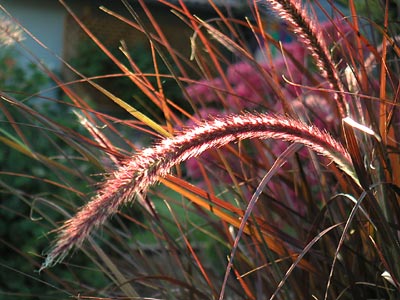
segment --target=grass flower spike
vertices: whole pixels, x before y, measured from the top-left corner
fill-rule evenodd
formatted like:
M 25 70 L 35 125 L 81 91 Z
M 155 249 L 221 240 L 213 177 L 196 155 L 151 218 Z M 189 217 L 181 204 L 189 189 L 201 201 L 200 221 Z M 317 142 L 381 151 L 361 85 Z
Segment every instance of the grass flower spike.
M 311 149 L 335 162 L 340 168 L 351 176 L 354 176 L 350 156 L 342 146 L 326 132 L 296 120 L 282 116 L 263 114 L 246 113 L 239 115 L 231 115 L 220 117 L 185 130 L 174 137 L 165 139 L 156 145 L 139 152 L 126 162 L 104 182 L 97 195 L 72 218 L 65 223 L 54 247 L 48 255 L 43 267 L 48 267 L 62 260 L 70 249 L 81 244 L 90 234 L 93 230 L 101 225 L 118 210 L 121 205 L 131 201 L 139 194 L 145 194 L 149 187 L 156 182 L 159 178 L 167 175 L 172 167 L 193 157 L 197 157 L 210 148 L 220 147 L 232 142 L 244 139 L 275 139 L 304 144 Z
M 267 0 L 273 10 L 278 13 L 280 17 L 284 20 L 291 26 L 293 31 L 301 41 L 308 49 L 316 62 L 322 74 L 327 80 L 331 86 L 332 89 L 336 91 L 333 95 L 339 112 L 342 117 L 346 117 L 346 107 L 342 92 L 344 91 L 343 86 L 340 80 L 334 64 L 322 34 L 318 29 L 320 28 L 314 25 L 308 16 L 307 12 L 301 7 L 301 1 L 295 0 Z

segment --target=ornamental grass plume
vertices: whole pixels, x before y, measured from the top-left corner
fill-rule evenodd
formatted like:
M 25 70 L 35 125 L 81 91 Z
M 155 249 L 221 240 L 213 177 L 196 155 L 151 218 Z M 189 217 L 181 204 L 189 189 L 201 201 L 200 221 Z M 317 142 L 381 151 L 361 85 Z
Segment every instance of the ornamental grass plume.
M 325 42 L 325 40 L 319 26 L 315 26 L 308 16 L 307 12 L 301 7 L 301 1 L 297 0 L 270 0 L 266 1 L 275 12 L 292 27 L 292 30 L 310 52 L 320 70 L 322 75 L 326 78 L 331 87 L 335 91 L 333 95 L 337 105 L 337 108 L 342 118 L 346 117 L 346 108 L 345 101 L 343 97 L 344 88 L 339 78 L 338 72 L 336 71 L 335 66 Z
M 120 166 L 103 184 L 96 196 L 73 217 L 62 226 L 61 231 L 53 249 L 49 252 L 42 268 L 48 267 L 62 260 L 70 249 L 81 244 L 90 234 L 93 230 L 101 225 L 118 210 L 121 205 L 131 201 L 138 195 L 144 195 L 150 186 L 155 183 L 159 178 L 167 175 L 172 167 L 193 157 L 197 157 L 210 148 L 217 148 L 238 140 L 255 138 L 264 139 L 270 138 L 303 144 L 311 149 L 335 162 L 337 166 L 349 175 L 354 176 L 351 160 L 349 155 L 342 145 L 334 139 L 326 132 L 315 127 L 287 117 L 275 115 L 246 113 L 246 114 L 219 117 L 183 131 L 179 134 L 172 138 L 166 138 L 154 146 L 143 150 L 139 152 Z

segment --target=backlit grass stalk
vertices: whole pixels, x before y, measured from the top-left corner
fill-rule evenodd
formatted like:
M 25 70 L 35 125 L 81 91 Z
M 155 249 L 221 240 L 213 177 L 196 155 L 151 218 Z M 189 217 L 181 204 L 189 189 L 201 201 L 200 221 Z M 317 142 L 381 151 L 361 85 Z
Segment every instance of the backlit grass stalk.
M 109 217 L 115 213 L 121 205 L 133 200 L 137 194 L 144 195 L 150 186 L 169 173 L 172 167 L 192 157 L 197 157 L 207 150 L 213 148 L 220 147 L 235 141 L 254 138 L 265 139 L 269 138 L 304 144 L 306 146 L 336 163 L 338 167 L 352 177 L 355 178 L 350 156 L 340 143 L 331 137 L 327 132 L 293 119 L 282 116 L 263 114 L 248 114 L 224 116 L 186 130 L 172 138 L 166 138 L 156 145 L 139 152 L 126 162 L 104 182 L 97 195 L 72 218 L 64 224 L 54 248 L 49 253 L 44 263 L 43 268 L 50 266 L 62 260 L 70 249 L 76 245 L 78 246 L 89 236 L 93 229 L 103 224 Z
M 273 10 L 292 27 L 292 30 L 310 52 L 321 72 L 322 76 L 324 76 L 334 91 L 333 95 L 337 105 L 338 110 L 342 118 L 346 117 L 346 105 L 343 97 L 344 93 L 343 85 L 339 78 L 338 72 L 336 71 L 335 66 L 325 42 L 322 34 L 308 16 L 306 11 L 301 6 L 301 1 L 295 0 L 267 0 Z

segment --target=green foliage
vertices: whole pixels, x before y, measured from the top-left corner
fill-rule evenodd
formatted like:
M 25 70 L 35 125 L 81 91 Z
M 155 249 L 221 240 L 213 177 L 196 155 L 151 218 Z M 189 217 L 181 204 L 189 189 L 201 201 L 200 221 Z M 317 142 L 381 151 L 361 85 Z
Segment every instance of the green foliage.
M 400 9 L 400 5 L 398 1 L 394 0 L 383 1 L 377 0 L 362 0 L 360 1 L 353 1 L 356 9 L 360 16 L 363 16 L 369 18 L 373 21 L 380 25 L 383 25 L 385 13 L 385 8 L 386 2 L 388 5 L 388 21 L 393 27 L 399 19 Z M 337 2 L 345 6 L 349 6 L 349 0 L 337 0 Z
M 16 98 L 21 99 L 27 96 L 37 93 L 43 85 L 44 86 L 48 82 L 48 78 L 42 73 L 34 63 L 29 63 L 23 67 L 19 61 L 19 57 L 16 50 L 11 47 L 6 48 L 0 48 L 0 91 L 7 92 L 13 94 Z
M 48 209 L 52 204 L 62 199 L 70 205 L 81 205 L 82 201 L 75 193 L 51 183 L 60 181 L 60 175 L 66 184 L 71 186 L 80 191 L 88 191 L 90 181 L 55 169 L 39 159 L 35 159 L 34 155 L 38 154 L 44 157 L 49 157 L 52 161 L 64 163 L 68 162 L 67 157 L 73 157 L 77 154 L 40 122 L 34 116 L 7 102 L 2 99 L 0 117 L 0 138 L 16 144 L 2 143 L 0 150 L 0 266 L 0 299 L 14 299 L 11 294 L 20 295 L 25 295 L 26 299 L 40 299 L 41 295 L 45 294 L 43 283 L 38 280 L 44 279 L 51 281 L 46 275 L 40 277 L 37 272 L 40 265 L 40 256 L 44 249 L 48 248 L 49 239 L 45 237 L 60 217 L 60 213 Z M 62 123 L 70 128 L 77 127 L 76 117 L 71 112 L 47 103 L 41 99 L 39 93 L 42 87 L 48 84 L 48 78 L 33 64 L 22 66 L 12 48 L 1 49 L 0 68 L 0 91 L 16 98 L 19 103 L 29 103 L 39 100 L 35 107 L 39 107 L 44 116 L 52 116 L 52 121 Z M 95 173 L 93 166 L 82 160 L 77 167 L 83 172 Z M 101 277 L 86 274 L 82 279 L 86 278 L 89 283 L 101 282 Z M 85 261 L 81 259 L 80 265 L 88 265 Z M 69 272 L 62 271 L 66 276 Z M 27 277 L 24 273 L 33 277 Z M 23 129 L 18 132 L 17 128 Z
M 157 119 L 162 118 L 162 113 L 159 107 L 155 104 L 151 102 L 143 92 L 140 87 L 136 86 L 128 76 L 124 74 L 118 66 L 89 39 L 79 45 L 77 53 L 70 61 L 71 65 L 88 78 L 95 77 L 103 78 L 94 81 L 106 89 L 129 104 L 133 104 L 135 108 Z M 140 71 L 150 83 L 152 86 L 157 87 L 157 81 L 155 67 L 150 48 L 140 44 L 128 49 L 127 57 L 120 49 L 113 48 L 109 51 L 120 62 L 136 73 L 129 64 L 129 60 L 132 60 Z M 174 78 L 161 77 L 161 83 L 166 97 L 172 99 L 181 105 L 187 106 L 187 102 L 182 100 L 182 92 Z M 156 55 L 158 74 L 170 74 L 171 71 L 176 72 L 176 69 L 170 71 L 159 55 Z M 117 111 L 117 106 L 113 106 L 109 111 L 111 113 Z M 98 94 L 94 94 L 92 98 L 96 102 Z M 115 74 L 123 74 L 118 77 L 109 77 Z M 108 98 L 106 101 L 110 102 Z

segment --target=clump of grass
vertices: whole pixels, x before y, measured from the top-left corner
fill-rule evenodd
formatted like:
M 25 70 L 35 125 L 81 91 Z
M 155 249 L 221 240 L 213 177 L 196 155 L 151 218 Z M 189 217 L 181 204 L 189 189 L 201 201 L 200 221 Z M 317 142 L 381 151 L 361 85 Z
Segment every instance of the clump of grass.
M 25 125 L 13 122 L 11 114 L 2 106 L 7 119 L 20 139 L 11 144 L 10 133 L 0 141 L 12 149 L 50 166 L 58 175 L 58 184 L 80 199 L 83 193 L 72 188 L 63 173 L 89 181 L 81 168 L 83 159 L 106 175 L 93 196 L 78 210 L 74 201 L 60 199 L 50 205 L 68 220 L 59 228 L 52 217 L 46 219 L 58 234 L 40 270 L 47 275 L 61 263 L 76 269 L 65 256 L 77 245 L 109 283 L 102 288 L 85 287 L 78 297 L 141 297 L 190 299 L 311 299 L 354 299 L 381 298 L 396 299 L 400 292 L 399 243 L 400 135 L 399 92 L 399 54 L 398 37 L 390 34 L 397 25 L 389 23 L 388 4 L 382 7 L 383 25 L 377 25 L 358 15 L 354 1 L 348 0 L 349 17 L 337 6 L 330 4 L 331 14 L 317 1 L 313 7 L 294 0 L 254 2 L 248 11 L 247 19 L 234 18 L 229 11 L 210 3 L 217 18 L 198 18 L 182 1 L 175 5 L 167 1 L 159 1 L 193 31 L 191 60 L 172 47 L 147 2 L 139 0 L 136 7 L 122 1 L 130 17 L 102 7 L 104 12 L 143 32 L 149 40 L 155 74 L 144 74 L 130 57 L 125 44 L 120 45 L 128 63 L 118 60 L 98 38 L 94 36 L 65 3 L 61 2 L 95 44 L 121 71 L 146 98 L 159 107 L 163 115 L 162 120 L 154 120 L 134 108 L 134 103 L 128 99 L 120 99 L 79 72 L 64 62 L 75 73 L 129 113 L 132 119 L 120 119 L 97 112 L 68 85 L 47 70 L 49 76 L 58 84 L 70 101 L 56 103 L 79 110 L 80 132 L 64 126 L 4 93 L 1 98 L 16 108 L 19 113 L 28 115 L 41 134 L 54 136 L 62 140 L 68 150 L 54 143 L 62 158 L 59 162 L 34 151 L 23 134 Z M 270 35 L 262 19 L 265 7 L 286 23 L 295 40 L 283 43 Z M 176 100 L 166 97 L 162 84 L 163 77 L 175 79 L 192 110 L 184 110 Z M 264 61 L 260 61 L 243 38 L 243 29 L 251 32 Z M 71 295 L 78 295 L 78 288 L 64 283 L 61 287 Z M 318 8 L 328 21 L 322 22 L 311 12 Z M 160 58 L 170 74 L 157 73 Z M 122 206 L 134 202 L 135 213 Z M 33 210 L 46 218 L 46 213 L 32 205 Z M 140 133 L 140 142 L 131 140 Z M 103 235 L 94 234 L 100 227 Z M 78 169 L 68 168 L 72 162 Z

